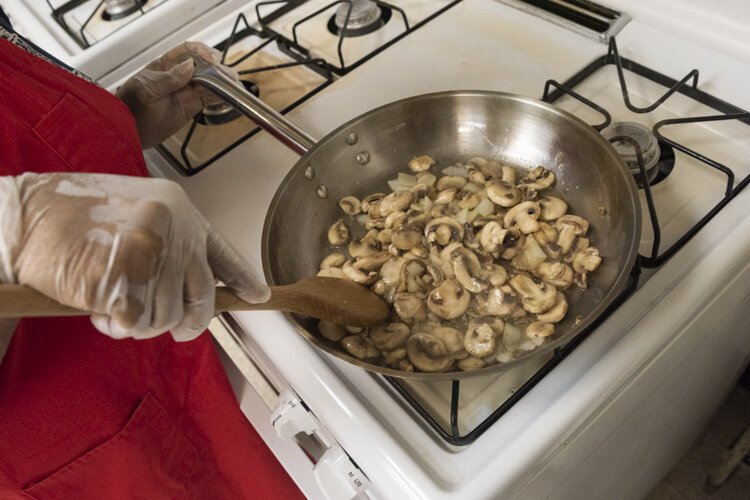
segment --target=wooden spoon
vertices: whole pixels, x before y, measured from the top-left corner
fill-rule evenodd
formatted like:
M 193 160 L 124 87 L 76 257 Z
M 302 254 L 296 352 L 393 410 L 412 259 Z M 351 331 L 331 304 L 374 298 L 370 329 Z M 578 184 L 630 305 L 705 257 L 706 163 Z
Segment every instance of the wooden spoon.
M 270 287 L 271 297 L 267 302 L 258 304 L 247 303 L 223 287 L 216 287 L 215 311 L 276 310 L 300 314 L 330 321 L 340 325 L 363 327 L 384 323 L 390 309 L 379 296 L 364 287 L 347 280 L 323 277 L 310 277 L 289 285 Z M 0 318 L 71 316 L 89 315 L 90 313 L 65 306 L 25 286 L 17 285 L 0 285 Z

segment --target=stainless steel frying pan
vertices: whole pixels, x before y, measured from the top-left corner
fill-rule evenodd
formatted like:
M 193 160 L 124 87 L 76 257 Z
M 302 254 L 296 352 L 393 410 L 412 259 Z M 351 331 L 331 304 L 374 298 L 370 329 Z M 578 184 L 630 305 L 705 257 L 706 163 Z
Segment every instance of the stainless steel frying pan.
M 343 353 L 338 346 L 318 336 L 315 322 L 304 317 L 289 316 L 305 339 L 333 355 L 365 369 L 397 377 L 427 379 L 454 379 L 506 370 L 570 341 L 597 318 L 625 285 L 636 258 L 641 230 L 641 214 L 636 185 L 623 160 L 599 133 L 579 119 L 551 105 L 517 95 L 479 91 L 454 91 L 417 96 L 379 107 L 339 127 L 316 144 L 311 137 L 243 89 L 217 67 L 196 60 L 195 81 L 216 92 L 301 156 L 279 187 L 266 217 L 262 242 L 263 267 L 270 285 L 291 283 L 316 274 L 320 260 L 331 251 L 326 238 L 327 227 L 342 216 L 336 202 L 346 195 L 361 197 L 377 192 L 389 192 L 386 183 L 415 156 L 428 154 L 446 166 L 478 155 L 523 167 L 545 166 L 557 174 L 556 192 L 570 204 L 570 211 L 591 222 L 590 239 L 600 251 L 604 262 L 590 279 L 588 291 L 568 290 L 569 312 L 547 344 L 519 356 L 516 360 L 470 372 L 432 373 L 409 373 L 373 365 Z

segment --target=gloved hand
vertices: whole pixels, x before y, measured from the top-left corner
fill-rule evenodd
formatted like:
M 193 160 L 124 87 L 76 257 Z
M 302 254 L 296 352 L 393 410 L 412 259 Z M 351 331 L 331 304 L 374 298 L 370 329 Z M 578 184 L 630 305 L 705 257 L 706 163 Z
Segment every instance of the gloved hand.
M 199 112 L 205 105 L 221 103 L 221 99 L 213 93 L 199 85 L 190 84 L 195 64 L 191 58 L 176 65 L 176 61 L 184 54 L 194 54 L 208 62 L 219 63 L 221 58 L 220 52 L 200 42 L 185 42 L 150 63 L 128 80 L 115 93 L 129 108 L 135 118 L 142 146 L 145 149 L 156 146 L 175 133 Z M 231 74 L 235 74 L 231 69 L 224 67 Z
M 264 302 L 270 295 L 268 288 L 258 280 L 246 263 L 225 243 L 198 212 L 178 185 L 168 180 L 96 174 L 27 174 L 16 177 L 0 177 L 0 280 L 27 285 L 65 305 L 94 312 L 92 323 L 102 332 L 115 338 L 149 338 L 170 330 L 175 340 L 192 340 L 204 330 L 214 313 L 215 280 L 220 279 L 235 293 L 248 302 Z

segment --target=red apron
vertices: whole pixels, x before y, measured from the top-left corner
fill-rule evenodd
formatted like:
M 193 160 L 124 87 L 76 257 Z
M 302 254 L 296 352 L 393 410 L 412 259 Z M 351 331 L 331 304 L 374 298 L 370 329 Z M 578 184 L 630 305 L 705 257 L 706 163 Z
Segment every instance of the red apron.
M 175 343 L 168 334 L 149 340 L 114 340 L 96 331 L 87 318 L 21 320 L 0 368 L 0 498 L 150 498 L 296 498 L 302 496 L 240 410 L 208 334 L 190 343 Z M 125 105 L 106 91 L 36 57 L 0 38 L 0 175 L 16 175 L 25 171 L 44 172 L 56 171 L 101 172 L 145 176 L 147 172 L 132 116 Z

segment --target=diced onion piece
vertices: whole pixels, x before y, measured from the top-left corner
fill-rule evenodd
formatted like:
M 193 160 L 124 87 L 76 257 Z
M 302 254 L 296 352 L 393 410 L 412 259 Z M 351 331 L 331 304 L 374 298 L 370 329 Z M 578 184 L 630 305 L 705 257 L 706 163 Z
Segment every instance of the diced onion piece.
M 521 343 L 525 338 L 524 332 L 517 326 L 507 321 L 504 326 L 503 333 L 503 345 L 507 351 L 514 351 L 518 348 Z
M 458 176 L 462 177 L 467 178 L 469 174 L 467 167 L 454 165 L 445 168 L 440 172 L 444 175 L 451 176 Z
M 469 211 L 467 208 L 464 208 L 459 211 L 454 217 L 459 223 L 464 224 L 467 222 Z
M 389 188 L 394 192 L 399 191 L 407 190 L 417 184 L 417 181 L 415 176 L 403 173 L 398 173 L 396 178 L 388 181 Z

